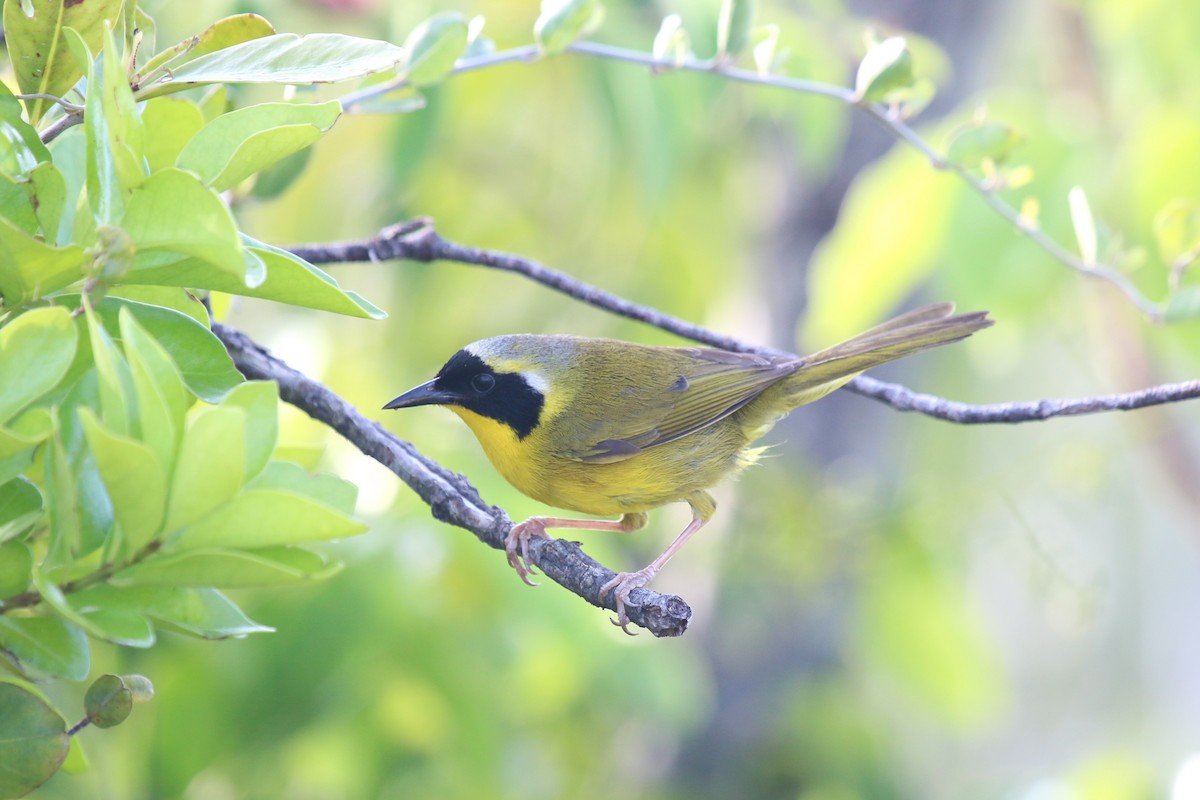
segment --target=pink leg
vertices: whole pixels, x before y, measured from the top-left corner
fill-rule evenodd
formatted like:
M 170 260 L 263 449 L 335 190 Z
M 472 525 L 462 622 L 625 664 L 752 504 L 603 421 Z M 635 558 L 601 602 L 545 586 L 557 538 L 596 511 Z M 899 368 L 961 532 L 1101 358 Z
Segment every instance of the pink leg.
M 579 519 L 551 517 L 532 517 L 514 526 L 506 537 L 505 548 L 509 565 L 515 569 L 523 582 L 531 586 L 537 585 L 527 577 L 535 572 L 530 561 L 529 544 L 530 538 L 536 537 L 549 539 L 546 528 L 567 528 L 619 532 L 630 532 L 644 526 L 647 518 L 644 513 L 628 513 L 617 521 Z
M 645 568 L 632 573 L 618 572 L 615 577 L 600 588 L 599 596 L 602 600 L 612 590 L 616 601 L 617 618 L 612 623 L 619 626 L 627 634 L 636 635 L 627 628 L 630 621 L 624 608 L 633 589 L 643 587 L 652 579 L 683 544 L 706 523 L 707 519 L 702 517 L 695 508 L 693 519 L 668 547 Z

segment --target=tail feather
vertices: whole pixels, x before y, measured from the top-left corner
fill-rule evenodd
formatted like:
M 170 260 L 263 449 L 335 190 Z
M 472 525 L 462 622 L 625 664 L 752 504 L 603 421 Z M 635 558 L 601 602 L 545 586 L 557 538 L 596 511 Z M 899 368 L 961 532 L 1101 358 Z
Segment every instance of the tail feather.
M 985 311 L 952 316 L 955 307 L 950 302 L 923 307 L 896 317 L 848 340 L 805 358 L 801 367 L 784 381 L 787 394 L 797 405 L 814 400 L 843 385 L 861 372 L 917 352 L 961 340 L 993 324 Z

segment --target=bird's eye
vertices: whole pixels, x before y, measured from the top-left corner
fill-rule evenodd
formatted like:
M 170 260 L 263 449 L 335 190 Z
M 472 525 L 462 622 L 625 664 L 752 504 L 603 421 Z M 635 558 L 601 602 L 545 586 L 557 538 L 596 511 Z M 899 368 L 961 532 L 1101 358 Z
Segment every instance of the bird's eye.
M 471 378 L 471 388 L 479 394 L 486 394 L 494 388 L 495 384 L 495 376 L 489 373 L 480 373 Z

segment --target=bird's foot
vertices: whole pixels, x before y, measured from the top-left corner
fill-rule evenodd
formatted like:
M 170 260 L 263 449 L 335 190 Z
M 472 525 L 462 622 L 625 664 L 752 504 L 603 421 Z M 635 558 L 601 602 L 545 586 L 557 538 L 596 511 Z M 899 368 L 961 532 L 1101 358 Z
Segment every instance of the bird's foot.
M 625 609 L 631 591 L 645 586 L 656 574 L 658 570 L 651 565 L 643 569 L 631 573 L 622 572 L 616 574 L 614 578 L 603 585 L 599 592 L 599 599 L 603 600 L 611 590 L 615 599 L 617 617 L 611 620 L 613 624 L 620 627 L 627 634 L 632 636 L 637 634 L 628 629 L 630 621 Z
M 508 563 L 517 573 L 523 582 L 530 586 L 537 586 L 536 582 L 532 581 L 528 576 L 536 573 L 531 562 L 529 550 L 529 540 L 534 537 L 549 539 L 550 537 L 545 531 L 545 523 L 543 519 L 537 517 L 533 517 L 512 527 L 505 541 L 505 549 Z

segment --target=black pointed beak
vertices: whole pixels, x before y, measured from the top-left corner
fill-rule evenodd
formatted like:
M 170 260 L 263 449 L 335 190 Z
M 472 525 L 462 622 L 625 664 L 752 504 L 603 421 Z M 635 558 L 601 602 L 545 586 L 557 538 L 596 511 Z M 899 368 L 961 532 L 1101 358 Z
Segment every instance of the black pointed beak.
M 432 380 L 414 388 L 397 397 L 384 406 L 385 410 L 435 404 L 453 404 L 458 402 L 462 399 L 455 393 L 436 389 L 433 385 L 436 381 Z

